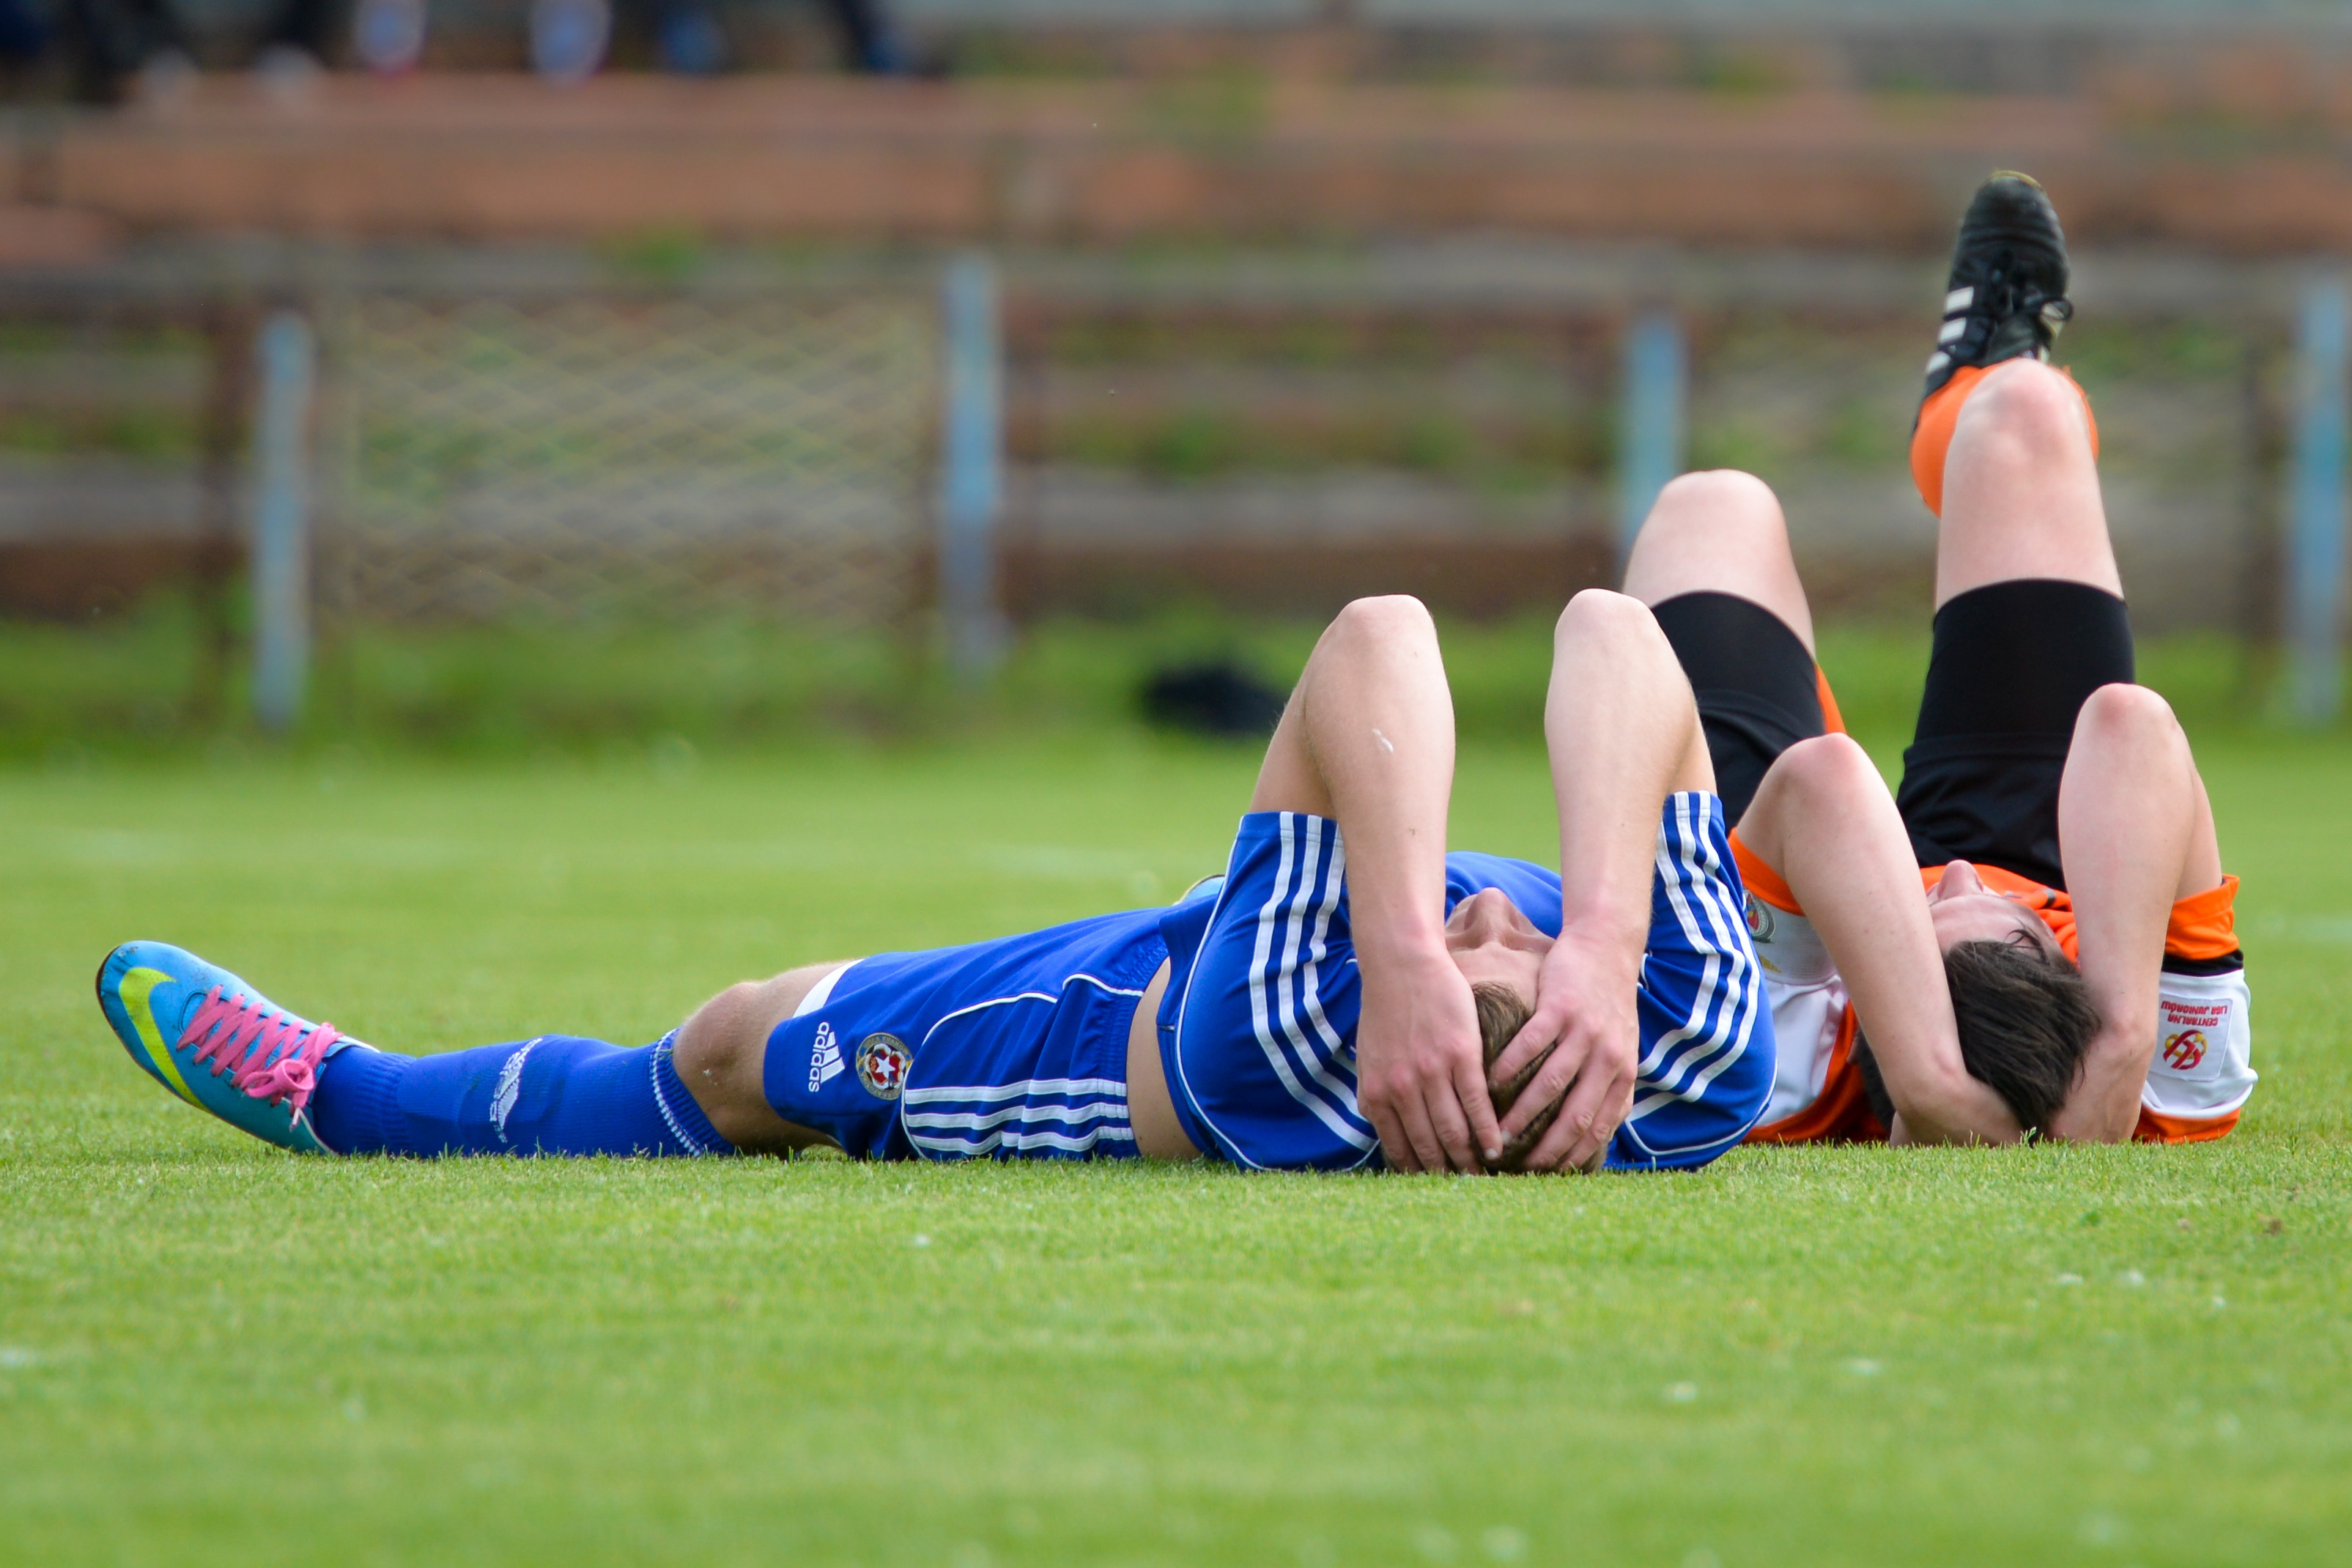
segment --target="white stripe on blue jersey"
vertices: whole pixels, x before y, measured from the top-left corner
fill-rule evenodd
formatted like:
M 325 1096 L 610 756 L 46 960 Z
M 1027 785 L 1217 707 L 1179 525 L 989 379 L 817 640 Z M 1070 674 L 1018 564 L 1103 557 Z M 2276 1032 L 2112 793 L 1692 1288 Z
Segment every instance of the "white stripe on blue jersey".
M 904 1092 L 901 1102 L 907 1105 L 932 1103 L 955 1099 L 994 1100 L 1035 1095 L 1098 1095 L 1124 1100 L 1128 1086 L 1121 1080 L 1098 1078 L 1028 1079 L 996 1085 L 911 1089 Z
M 1097 1142 L 1133 1142 L 1125 1084 L 1103 1079 L 1046 1079 L 969 1086 L 934 1086 L 907 1090 L 901 1097 L 900 1124 L 912 1145 L 928 1153 L 968 1157 L 1006 1148 L 1047 1147 L 1084 1152 Z
M 1659 1037 L 1639 1065 L 1643 1089 L 1622 1126 L 1634 1142 L 1655 1155 L 1730 1142 L 1719 1134 L 1693 1145 L 1655 1145 L 1642 1136 L 1641 1119 L 1672 1101 L 1700 1102 L 1711 1084 L 1748 1051 L 1763 1003 L 1759 973 L 1750 955 L 1742 911 L 1732 909 L 1723 865 L 1708 838 L 1706 823 L 1694 820 L 1693 806 L 1707 803 L 1705 796 L 1682 795 L 1673 797 L 1662 826 L 1654 865 L 1660 890 L 1671 906 L 1689 949 L 1706 955 L 1698 987 L 1682 1023 Z
M 1260 912 L 1251 995 L 1253 1025 L 1259 1046 L 1287 1091 L 1345 1142 L 1368 1153 L 1377 1147 L 1377 1136 L 1357 1106 L 1354 1064 L 1323 1018 L 1317 982 L 1329 921 L 1343 889 L 1344 857 L 1336 826 L 1320 817 L 1285 812 L 1279 819 L 1281 855 L 1274 889 Z M 1306 963 L 1298 962 L 1305 910 L 1319 882 L 1325 891 Z M 1328 1047 L 1321 1052 L 1311 1046 L 1297 1025 L 1301 1000 Z M 1276 930 L 1285 930 L 1279 966 L 1267 963 Z M 1278 1016 L 1284 1040 L 1276 1041 L 1271 1023 Z M 1306 827 L 1303 848 L 1298 838 L 1300 824 Z
M 1074 1152 L 1089 1152 L 1097 1142 L 1133 1142 L 1125 1082 L 1114 1079 L 1030 1079 L 1002 1084 L 930 1086 L 903 1092 L 899 1121 L 912 1145 L 928 1154 L 971 1158 L 1003 1149 L 1049 1148 Z M 970 1004 L 942 1016 L 923 1036 L 924 1043 L 950 1021 L 990 1008 L 1026 1002 L 1057 1005 L 1061 993 L 1026 991 Z M 1062 981 L 1062 992 L 1082 982 L 1108 994 L 1139 998 L 1147 988 L 1118 987 L 1091 973 L 1076 971 Z M 1054 1131 L 1055 1125 L 1085 1129 L 1079 1133 Z M 1002 1102 L 1018 1099 L 1027 1103 L 1007 1106 Z
M 1048 1131 L 1003 1130 L 971 1141 L 924 1137 L 908 1132 L 909 1142 L 929 1155 L 945 1158 L 974 1158 L 995 1152 L 1001 1149 L 1016 1152 L 1042 1148 L 1080 1154 L 1094 1152 L 1100 1144 L 1133 1143 L 1135 1135 L 1130 1128 L 1103 1126 L 1076 1136 Z

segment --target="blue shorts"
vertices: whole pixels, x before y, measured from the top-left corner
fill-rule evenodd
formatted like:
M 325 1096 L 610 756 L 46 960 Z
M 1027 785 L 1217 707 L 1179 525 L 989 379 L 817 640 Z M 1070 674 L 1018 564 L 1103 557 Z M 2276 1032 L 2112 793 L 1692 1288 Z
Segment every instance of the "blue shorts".
M 1175 967 L 1158 1017 L 1163 1066 L 1180 1121 L 1198 1147 L 1247 1167 L 1346 1170 L 1375 1163 L 1379 1136 L 1357 1106 L 1354 1040 L 1361 992 L 1349 921 L 1344 849 L 1335 822 L 1299 813 L 1258 813 L 1244 816 L 1223 881 L 1170 910 L 1161 924 Z M 1612 1168 L 1698 1167 L 1737 1144 L 1763 1112 L 1774 1077 L 1773 1037 L 1719 799 L 1688 792 L 1666 799 L 1658 837 L 1651 930 L 1637 996 L 1641 1051 L 1633 1105 L 1605 1154 Z M 1499 887 L 1538 928 L 1557 936 L 1562 914 L 1558 873 L 1528 862 L 1459 852 L 1447 858 L 1446 910 L 1482 888 Z
M 1135 1007 L 1166 955 L 1156 909 L 1114 914 L 962 947 L 877 955 L 848 965 L 771 1033 L 762 1071 L 766 1099 L 782 1119 L 827 1135 L 855 1157 L 956 1159 L 981 1156 L 1079 1159 L 1132 1157 L 1136 1152 L 1127 1105 L 1127 1043 Z

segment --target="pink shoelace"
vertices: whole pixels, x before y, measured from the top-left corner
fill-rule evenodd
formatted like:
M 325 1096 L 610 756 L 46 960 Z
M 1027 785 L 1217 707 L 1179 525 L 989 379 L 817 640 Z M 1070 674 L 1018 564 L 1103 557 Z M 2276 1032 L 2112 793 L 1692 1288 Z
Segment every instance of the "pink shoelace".
M 184 1029 L 178 1044 L 196 1047 L 194 1061 L 211 1066 L 215 1077 L 229 1069 L 232 1083 L 249 1096 L 274 1104 L 286 1102 L 296 1114 L 304 1110 L 316 1087 L 318 1068 L 334 1043 L 343 1037 L 331 1024 L 305 1025 L 242 994 L 229 1001 L 215 984 Z

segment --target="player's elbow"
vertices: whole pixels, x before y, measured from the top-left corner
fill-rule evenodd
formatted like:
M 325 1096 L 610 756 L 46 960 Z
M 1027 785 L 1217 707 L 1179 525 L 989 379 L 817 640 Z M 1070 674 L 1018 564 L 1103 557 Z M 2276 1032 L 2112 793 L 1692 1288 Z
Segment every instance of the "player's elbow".
M 2008 1145 L 2021 1141 L 2024 1131 L 2004 1102 L 1999 1109 L 1985 1105 L 1982 1097 L 1983 1086 L 1955 1063 L 1948 1067 L 1910 1064 L 1910 1070 L 1898 1076 L 1882 1057 L 1880 1064 L 1891 1106 L 1918 1143 L 1972 1145 Z
M 1583 590 L 1575 595 L 1562 610 L 1556 624 L 1556 639 L 1564 641 L 1653 644 L 1666 648 L 1663 633 L 1649 607 L 1634 597 L 1612 591 L 1594 588 Z
M 1367 644 L 1388 645 L 1407 641 L 1435 640 L 1433 619 L 1423 603 L 1411 595 L 1389 595 L 1359 598 L 1347 604 L 1334 619 L 1328 635 L 1342 644 Z
M 2074 1142 L 2121 1143 L 2131 1140 L 2137 1130 L 2140 1105 L 2136 1098 L 2127 1101 L 2118 1099 L 2116 1103 L 2089 1103 L 2087 1096 L 2074 1096 L 2052 1120 L 2047 1131 L 2053 1138 Z

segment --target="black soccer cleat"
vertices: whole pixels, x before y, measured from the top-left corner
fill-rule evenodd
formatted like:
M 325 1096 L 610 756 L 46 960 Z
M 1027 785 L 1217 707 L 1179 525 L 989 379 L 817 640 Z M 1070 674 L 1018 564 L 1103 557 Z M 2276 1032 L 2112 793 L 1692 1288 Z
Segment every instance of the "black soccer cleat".
M 2055 210 L 2040 184 L 2025 174 L 2001 170 L 1980 184 L 1961 223 L 1956 243 L 1937 346 L 1927 362 L 1923 404 L 1962 366 L 1988 366 L 2026 354 L 2046 362 L 2053 341 L 2074 311 L 2067 295 L 2070 275 L 2065 241 Z

